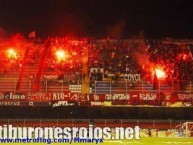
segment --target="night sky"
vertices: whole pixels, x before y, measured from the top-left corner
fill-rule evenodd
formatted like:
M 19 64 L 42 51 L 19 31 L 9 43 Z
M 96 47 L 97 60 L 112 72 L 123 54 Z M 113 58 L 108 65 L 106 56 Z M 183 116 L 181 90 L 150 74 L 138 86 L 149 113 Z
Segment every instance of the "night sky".
M 137 35 L 141 32 L 144 32 L 145 37 L 150 38 L 162 38 L 166 37 L 181 38 L 193 38 L 193 0 L 119 0 L 1 0 L 0 9 L 0 33 L 9 34 L 13 34 L 19 32 L 27 37 L 28 33 L 34 30 L 36 30 L 37 37 L 60 36 L 70 35 L 71 36 L 88 36 L 100 38 L 109 36 L 116 38 L 130 38 Z

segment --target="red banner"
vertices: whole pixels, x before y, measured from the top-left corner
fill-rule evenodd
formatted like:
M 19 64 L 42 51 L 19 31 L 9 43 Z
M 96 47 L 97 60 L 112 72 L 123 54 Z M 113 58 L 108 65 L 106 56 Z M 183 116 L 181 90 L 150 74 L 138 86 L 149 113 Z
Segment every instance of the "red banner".
M 159 99 L 159 96 L 161 96 L 163 99 L 163 94 L 159 95 L 160 94 L 152 93 L 147 93 L 149 92 L 144 93 L 134 92 L 130 92 L 126 94 L 109 94 L 93 95 L 95 94 L 90 95 L 89 99 L 92 101 L 107 101 L 122 100 L 137 100 L 150 101 L 154 101 Z
M 100 95 L 92 94 L 83 94 L 67 92 L 32 92 L 27 93 L 23 92 L 0 92 L 0 103 L 1 101 L 3 106 L 8 104 L 10 107 L 11 105 L 18 106 L 22 106 L 15 103 L 18 102 L 49 102 L 55 102 L 60 101 L 77 102 L 76 105 L 83 106 L 89 106 L 87 105 L 96 106 L 102 106 L 103 102 L 110 102 L 107 106 L 126 105 L 147 105 L 160 106 L 164 106 L 168 103 L 173 104 L 177 102 L 188 103 L 188 105 L 193 103 L 193 94 L 183 93 L 177 93 L 167 94 L 166 97 L 163 93 L 149 92 L 136 92 L 132 91 L 134 92 L 129 92 L 126 94 L 98 94 Z M 13 102 L 14 103 L 9 103 L 9 102 Z

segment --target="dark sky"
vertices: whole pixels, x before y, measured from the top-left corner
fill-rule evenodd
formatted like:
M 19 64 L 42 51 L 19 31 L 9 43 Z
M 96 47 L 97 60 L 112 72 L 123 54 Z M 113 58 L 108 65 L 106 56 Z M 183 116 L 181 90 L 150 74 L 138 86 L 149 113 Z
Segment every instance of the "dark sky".
M 26 36 L 30 31 L 35 30 L 39 37 L 72 35 L 81 36 L 87 36 L 104 37 L 109 36 L 123 38 L 129 38 L 143 31 L 146 37 L 153 38 L 173 37 L 176 38 L 193 38 L 193 0 L 119 0 L 1 0 L 0 9 L 0 28 L 4 30 L 9 34 L 20 32 Z

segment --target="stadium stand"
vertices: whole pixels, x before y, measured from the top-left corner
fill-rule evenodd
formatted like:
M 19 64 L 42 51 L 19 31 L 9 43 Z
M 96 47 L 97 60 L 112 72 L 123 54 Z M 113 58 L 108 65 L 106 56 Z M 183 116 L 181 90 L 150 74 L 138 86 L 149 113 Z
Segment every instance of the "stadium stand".
M 193 67 L 192 58 L 192 41 L 186 40 L 139 40 L 135 39 L 123 40 L 99 39 L 101 40 L 87 38 L 75 39 L 64 37 L 49 38 L 41 43 L 34 41 L 29 41 L 18 36 L 13 39 L 8 40 L 0 45 L 0 57 L 0 95 L 1 99 L 0 106 L 9 110 L 9 107 L 15 107 L 15 115 L 10 115 L 5 111 L 0 113 L 12 118 L 20 116 L 19 113 L 21 111 L 23 116 L 27 118 L 33 117 L 54 118 L 60 117 L 71 118 L 75 117 L 80 118 L 119 118 L 114 110 L 119 111 L 120 115 L 127 118 L 155 119 L 156 117 L 160 119 L 167 119 L 172 114 L 173 119 L 193 118 L 191 110 L 193 104 L 192 89 L 192 71 Z M 26 114 L 22 109 L 29 109 L 32 114 Z M 156 107 L 155 111 L 150 111 L 152 107 Z M 62 110 L 66 112 L 68 114 L 61 114 Z M 73 108 L 71 112 L 69 110 L 65 108 Z

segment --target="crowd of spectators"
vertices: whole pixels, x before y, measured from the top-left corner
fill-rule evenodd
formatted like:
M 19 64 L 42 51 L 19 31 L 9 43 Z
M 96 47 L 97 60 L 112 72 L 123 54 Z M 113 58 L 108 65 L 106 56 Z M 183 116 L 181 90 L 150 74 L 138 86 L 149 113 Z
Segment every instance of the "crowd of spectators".
M 117 79 L 125 74 L 131 73 L 140 74 L 142 73 L 142 66 L 138 62 L 132 50 L 139 49 L 138 43 L 143 43 L 143 41 L 134 40 L 128 41 L 123 41 L 113 40 L 112 42 L 109 40 L 100 40 L 100 41 L 92 39 L 93 40 L 85 39 L 73 40 L 69 40 L 66 38 L 49 38 L 50 44 L 49 49 L 47 53 L 46 59 L 44 66 L 44 70 L 48 72 L 55 72 L 63 74 L 65 76 L 72 73 L 76 74 L 80 74 L 81 77 L 85 77 L 83 73 L 84 58 L 88 59 L 88 62 L 86 62 L 88 69 L 88 74 L 91 74 L 91 69 L 94 68 L 97 70 L 103 69 L 104 76 L 109 77 L 107 76 L 112 76 Z M 65 60 L 58 61 L 57 56 L 56 58 L 55 52 L 59 49 L 63 49 L 67 55 Z M 96 76 L 95 80 L 98 80 Z M 101 76 L 99 77 L 101 81 Z
M 89 67 L 92 68 L 92 67 L 97 68 L 103 68 L 105 69 L 105 73 L 109 74 L 113 74 L 134 73 L 141 73 L 141 67 L 138 63 L 133 54 L 132 51 L 135 51 L 135 46 L 136 48 L 134 41 L 127 42 L 125 41 L 118 41 L 113 43 L 106 41 L 108 42 L 103 42 L 100 44 L 93 44 L 91 48 L 91 52 L 89 55 Z
M 49 43 L 49 47 L 47 48 L 47 52 L 43 67 L 43 72 L 48 72 L 52 73 L 59 74 L 59 78 L 64 80 L 66 83 L 70 82 L 77 83 L 76 81 L 77 79 L 80 84 L 83 77 L 85 77 L 83 73 L 83 67 L 84 63 L 88 66 L 88 74 L 91 74 L 90 70 L 95 67 L 97 71 L 98 70 L 103 69 L 103 76 L 107 77 L 110 76 L 115 76 L 114 78 L 118 79 L 127 74 L 141 74 L 141 78 L 148 81 L 153 80 L 152 70 L 143 65 L 139 60 L 136 54 L 145 54 L 148 58 L 149 63 L 153 64 L 152 68 L 160 67 L 166 72 L 167 76 L 166 80 L 180 80 L 182 83 L 184 80 L 189 81 L 193 81 L 193 69 L 192 52 L 193 44 L 179 41 L 165 41 L 161 40 L 157 41 L 135 40 L 114 40 L 106 39 L 100 40 L 84 38 L 74 39 L 70 39 L 66 37 L 59 38 L 55 38 L 48 38 Z M 12 68 L 12 72 L 19 72 L 20 68 L 22 67 L 23 53 L 18 53 L 16 57 L 7 57 L 4 52 L 6 51 L 1 51 L 0 66 L 1 73 L 10 73 L 6 71 L 8 67 Z M 66 58 L 63 60 L 58 60 L 55 53 L 59 49 L 63 49 L 66 53 Z M 36 56 L 34 52 L 33 60 L 38 60 Z M 88 58 L 88 62 L 83 62 L 83 58 Z M 97 80 L 97 77 L 94 79 Z M 101 75 L 99 78 L 101 79 Z
M 19 34 L 15 34 L 17 35 L 13 35 L 10 39 L 8 39 L 3 42 L 1 42 L 0 47 L 0 74 L 18 74 L 20 73 L 23 62 L 24 56 L 26 50 L 27 42 L 24 37 Z
M 63 48 L 67 51 L 69 55 L 68 59 L 62 62 L 57 62 L 57 60 L 50 59 L 46 62 L 48 62 L 48 68 L 56 70 L 56 68 L 66 73 L 82 73 L 83 63 L 81 58 L 83 58 L 85 54 L 84 47 L 88 48 L 88 70 L 95 67 L 98 71 L 101 67 L 104 71 L 104 76 L 114 76 L 114 78 L 118 79 L 125 74 L 141 74 L 141 78 L 148 81 L 152 81 L 154 76 L 151 70 L 157 67 L 162 68 L 166 73 L 166 80 L 180 80 L 181 86 L 185 86 L 185 81 L 192 81 L 193 77 L 192 70 L 193 70 L 192 51 L 192 45 L 188 43 L 177 41 L 155 41 L 133 40 L 107 40 L 109 39 L 101 40 L 94 40 L 90 41 L 87 39 L 72 40 L 70 41 L 64 38 L 54 38 L 51 42 L 51 49 L 49 54 L 53 55 L 56 48 Z M 150 69 L 141 64 L 138 59 L 136 53 L 139 53 L 147 55 L 149 60 L 148 61 L 153 64 L 152 68 Z M 144 46 L 146 48 L 140 48 Z M 53 56 L 49 58 L 53 58 Z M 97 80 L 97 76 L 95 79 Z
M 183 85 L 184 87 L 186 83 L 192 81 L 193 79 L 193 73 L 192 75 L 193 67 L 193 63 L 192 50 L 192 46 L 193 45 L 180 42 L 169 42 L 167 43 L 163 41 L 149 41 L 147 45 L 148 53 L 150 57 L 149 57 L 151 62 L 154 62 L 155 66 L 162 67 L 165 72 L 166 72 L 167 76 L 166 80 L 179 80 L 182 88 Z
M 0 56 L 1 54 L 0 63 L 0 74 L 4 75 L 7 74 L 19 74 L 21 70 L 24 56 L 23 53 L 24 52 L 19 51 L 21 52 L 15 52 L 15 55 L 13 56 L 8 54 L 9 52 L 8 53 L 6 49 L 2 49 L 0 53 L 1 53 Z
M 82 63 L 83 51 L 83 47 L 85 47 L 85 43 L 83 39 L 77 40 L 70 40 L 67 38 L 49 38 L 48 40 L 50 44 L 48 48 L 47 47 L 48 51 L 44 62 L 43 70 L 44 72 L 52 74 L 52 73 L 57 74 L 58 74 L 58 79 L 63 80 L 63 83 L 66 84 L 80 84 L 81 82 L 82 74 Z M 64 59 L 58 59 L 56 55 L 57 50 L 64 51 L 65 53 Z

